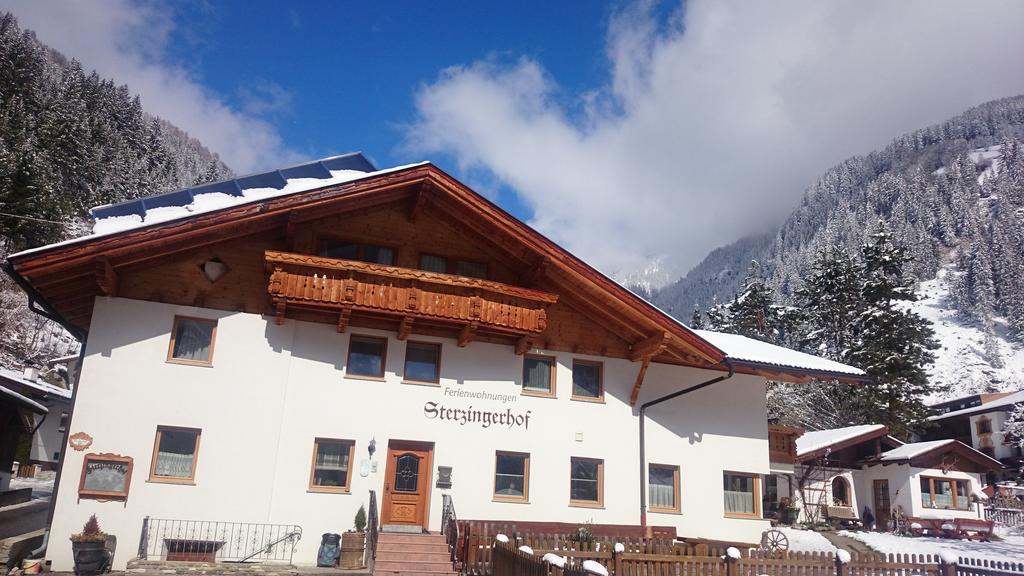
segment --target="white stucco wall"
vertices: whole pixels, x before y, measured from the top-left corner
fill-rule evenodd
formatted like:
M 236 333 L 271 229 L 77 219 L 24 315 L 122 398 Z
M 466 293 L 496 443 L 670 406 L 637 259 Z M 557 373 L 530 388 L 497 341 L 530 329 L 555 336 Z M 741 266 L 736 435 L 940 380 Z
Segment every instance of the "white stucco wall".
M 953 470 L 948 472 L 937 469 L 927 469 L 912 467 L 906 464 L 888 466 L 878 465 L 868 467 L 855 473 L 856 482 L 855 487 L 859 499 L 867 505 L 874 507 L 872 491 L 873 481 L 877 479 L 885 479 L 889 480 L 890 500 L 893 507 L 901 507 L 906 515 L 910 516 L 932 518 L 979 518 L 977 506 L 972 504 L 970 510 L 954 510 L 927 508 L 922 505 L 920 483 L 921 476 L 971 481 L 970 490 L 981 488 L 980 475 Z
M 580 522 L 639 524 L 638 420 L 628 400 L 639 365 L 623 360 L 557 353 L 557 399 L 519 395 L 523 359 L 508 346 L 474 343 L 460 349 L 453 340 L 415 336 L 416 340 L 442 342 L 441 386 L 402 384 L 405 345 L 393 333 L 360 329 L 338 335 L 333 326 L 287 320 L 281 327 L 263 316 L 100 297 L 94 311 L 71 432 L 86 432 L 95 439 L 87 452 L 132 456 L 135 464 L 127 503 L 77 499 L 84 452 L 67 449 L 48 555 L 56 571 L 71 569 L 69 534 L 78 531 L 91 513 L 96 513 L 104 530 L 118 536 L 119 546 L 114 568 L 120 568 L 136 553 L 143 517 L 299 524 L 305 533 L 295 556 L 295 564 L 313 564 L 321 533 L 349 530 L 355 512 L 374 489 L 381 498 L 388 441 L 395 439 L 434 442 L 432 487 L 438 466 L 453 467 L 452 495 L 461 519 Z M 723 517 L 722 470 L 763 474 L 769 472 L 764 379 L 738 375 L 731 380 L 649 409 L 647 424 L 647 462 L 681 466 L 680 514 L 648 513 L 649 525 L 676 525 L 680 535 L 755 543 L 768 522 Z M 147 481 L 157 425 L 201 428 L 202 434 L 194 485 L 161 484 Z M 174 314 L 219 318 L 213 368 L 165 363 Z M 314 437 L 355 440 L 355 461 L 350 494 L 308 492 Z M 529 503 L 493 502 L 492 497 L 495 449 L 531 453 Z M 388 337 L 386 377 L 378 381 L 344 376 L 350 332 Z M 604 507 L 598 508 L 569 507 L 569 461 L 572 456 L 604 458 Z M 454 407 L 531 412 L 528 430 L 426 419 L 423 406 L 428 400 Z M 721 373 L 654 364 L 648 370 L 640 402 L 701 382 Z M 570 400 L 572 358 L 604 361 L 605 403 Z M 467 399 L 445 395 L 458 389 L 509 395 L 509 402 Z M 442 491 L 431 488 L 429 529 L 439 530 Z M 375 471 L 361 477 L 359 470 L 371 439 L 376 439 Z
M 1006 443 L 1003 431 L 1008 416 L 1008 412 L 998 411 L 975 415 L 970 417 L 970 427 L 972 438 L 972 446 L 976 449 L 981 450 L 982 446 L 981 438 L 978 433 L 978 421 L 983 418 L 991 420 L 991 427 L 992 433 L 989 435 L 991 440 L 994 451 L 993 456 L 997 459 L 1011 458 L 1018 455 L 1014 445 Z

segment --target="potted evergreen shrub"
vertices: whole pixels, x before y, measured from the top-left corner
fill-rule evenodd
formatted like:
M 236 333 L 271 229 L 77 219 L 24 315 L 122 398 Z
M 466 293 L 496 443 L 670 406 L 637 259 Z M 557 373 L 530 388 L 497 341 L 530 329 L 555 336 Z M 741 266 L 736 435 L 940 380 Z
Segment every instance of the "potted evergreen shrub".
M 72 535 L 70 539 L 72 543 L 75 574 L 79 576 L 93 576 L 103 573 L 109 568 L 110 556 L 106 548 L 108 537 L 106 533 L 102 532 L 94 513 L 85 524 L 81 533 Z
M 354 529 L 345 532 L 342 536 L 341 568 L 346 569 L 355 569 L 362 568 L 365 555 L 365 530 L 367 522 L 365 508 L 361 505 L 354 518 Z

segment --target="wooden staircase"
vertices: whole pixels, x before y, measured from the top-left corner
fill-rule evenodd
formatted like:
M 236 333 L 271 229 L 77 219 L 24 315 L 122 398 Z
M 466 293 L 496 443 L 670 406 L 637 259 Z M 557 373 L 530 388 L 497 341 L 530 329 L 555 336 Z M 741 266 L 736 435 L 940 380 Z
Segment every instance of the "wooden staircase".
M 455 574 L 445 537 L 439 534 L 411 534 L 380 532 L 378 538 L 376 556 L 373 573 L 377 575 L 431 576 L 442 576 Z

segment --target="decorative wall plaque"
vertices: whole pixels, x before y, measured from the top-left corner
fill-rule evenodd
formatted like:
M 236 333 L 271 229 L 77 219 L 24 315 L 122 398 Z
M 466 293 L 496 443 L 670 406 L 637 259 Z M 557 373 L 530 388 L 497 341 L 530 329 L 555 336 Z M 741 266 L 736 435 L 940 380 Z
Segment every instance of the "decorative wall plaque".
M 84 432 L 79 432 L 72 434 L 69 438 L 69 444 L 75 451 L 83 451 L 87 449 L 92 445 L 93 439 L 91 436 Z
M 112 454 L 87 454 L 84 459 L 79 491 L 79 497 L 106 500 L 126 500 L 128 495 L 133 467 L 133 458 Z

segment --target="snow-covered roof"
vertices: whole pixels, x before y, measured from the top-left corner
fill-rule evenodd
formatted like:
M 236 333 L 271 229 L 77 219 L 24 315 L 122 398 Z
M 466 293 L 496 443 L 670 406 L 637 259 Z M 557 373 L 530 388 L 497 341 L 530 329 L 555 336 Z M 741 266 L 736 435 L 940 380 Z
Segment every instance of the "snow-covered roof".
M 48 413 L 47 408 L 40 404 L 19 393 L 0 385 L 0 398 L 7 399 L 8 401 L 12 401 L 20 406 L 30 409 L 39 414 L 44 414 Z
M 12 369 L 0 367 L 0 378 L 37 391 L 41 393 L 55 396 L 70 400 L 72 394 L 71 390 L 59 387 L 45 382 L 33 381 L 24 378 L 23 373 Z
M 725 353 L 728 358 L 743 363 L 750 363 L 767 366 L 797 369 L 802 371 L 815 372 L 825 375 L 843 375 L 859 377 L 865 377 L 865 372 L 860 369 L 827 359 L 782 347 L 739 335 L 703 330 L 693 330 L 700 336 Z
M 940 420 L 953 417 L 977 414 L 989 412 L 1002 408 L 1012 406 L 1019 403 L 1024 403 L 1024 390 L 1023 390 L 980 404 L 981 405 L 961 409 L 929 417 L 928 420 Z
M 23 251 L 10 256 L 16 257 L 34 253 L 60 246 L 66 246 L 127 231 L 187 218 L 200 214 L 277 197 L 294 194 L 398 171 L 429 163 L 423 162 L 378 170 L 359 152 L 312 161 L 277 170 L 260 173 L 109 205 L 95 207 L 90 210 L 94 223 L 92 234 Z
M 944 439 L 942 440 L 928 441 L 909 443 L 883 453 L 880 459 L 882 461 L 896 461 L 909 460 L 943 446 L 958 442 L 952 439 Z
M 858 425 L 834 429 L 806 432 L 796 440 L 797 456 L 799 457 L 864 435 L 884 429 L 885 425 L 877 424 Z

